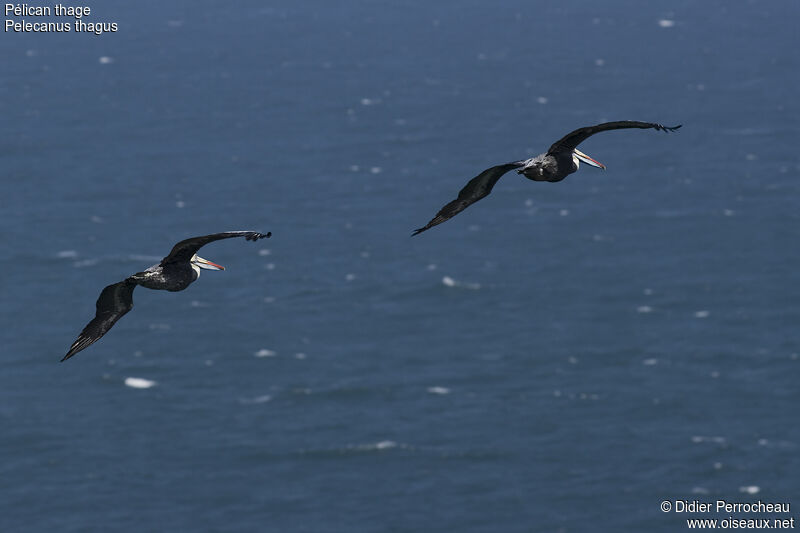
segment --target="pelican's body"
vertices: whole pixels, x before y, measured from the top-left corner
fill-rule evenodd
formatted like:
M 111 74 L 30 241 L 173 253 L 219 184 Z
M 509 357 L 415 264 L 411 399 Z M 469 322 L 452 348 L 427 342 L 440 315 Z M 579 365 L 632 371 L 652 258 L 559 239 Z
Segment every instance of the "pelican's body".
M 160 263 L 152 266 L 147 269 L 128 278 L 136 281 L 138 285 L 155 290 L 166 290 L 172 292 L 180 291 L 186 289 L 188 286 L 199 278 L 201 267 L 196 263 L 197 259 L 203 259 L 195 254 L 193 260 L 188 263 L 183 262 L 163 265 Z
M 682 126 L 666 127 L 660 124 L 634 121 L 618 121 L 599 124 L 574 130 L 552 145 L 547 152 L 532 158 L 512 162 L 488 168 L 471 180 L 467 184 L 459 193 L 457 199 L 445 205 L 427 225 L 414 231 L 414 236 L 451 218 L 479 200 L 489 195 L 492 189 L 501 176 L 516 168 L 518 173 L 533 181 L 558 182 L 579 169 L 580 162 L 605 170 L 605 166 L 577 149 L 578 145 L 593 134 L 608 130 L 634 128 L 673 131 Z
M 533 181 L 538 181 L 557 182 L 562 180 L 579 169 L 581 158 L 575 153 L 559 152 L 555 154 L 545 153 L 522 162 L 522 166 L 518 169 L 518 173 Z M 602 168 L 606 168 L 592 159 L 589 164 Z M 586 159 L 591 159 L 584 154 L 575 150 L 577 152 Z
M 97 301 L 95 318 L 87 324 L 62 360 L 62 362 L 98 340 L 123 316 L 133 307 L 132 293 L 137 285 L 156 290 L 165 290 L 173 292 L 184 290 L 199 277 L 201 269 L 224 270 L 223 267 L 198 256 L 196 252 L 207 243 L 222 239 L 241 237 L 253 241 L 271 236 L 271 233 L 263 234 L 251 231 L 235 231 L 214 234 L 186 239 L 176 244 L 168 256 L 158 263 L 117 283 L 105 287 Z

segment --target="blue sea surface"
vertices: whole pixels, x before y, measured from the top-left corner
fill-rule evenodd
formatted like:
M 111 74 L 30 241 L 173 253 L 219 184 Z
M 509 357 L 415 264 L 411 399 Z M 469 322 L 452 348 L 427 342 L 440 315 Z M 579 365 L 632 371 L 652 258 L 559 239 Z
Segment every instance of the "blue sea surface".
M 800 430 L 796 411 L 800 400 L 800 114 L 799 3 L 787 0 L 642 2 L 630 0 L 551 2 L 257 1 L 95 1 L 85 22 L 117 22 L 119 31 L 101 34 L 6 32 L 0 37 L 0 164 L 2 168 L 0 266 L 0 532 L 670 532 L 687 530 L 686 518 L 752 519 L 753 513 L 663 513 L 662 501 L 790 502 L 792 511 L 757 516 L 800 520 Z M 92 316 L 101 289 L 159 261 L 182 238 L 230 230 L 273 231 L 273 238 L 252 243 L 237 238 L 209 244 L 200 255 L 225 266 L 179 293 L 137 289 L 134 309 L 99 341 L 63 364 L 58 362 Z M 625 130 L 597 134 L 580 146 L 608 169 L 583 168 L 560 183 L 535 183 L 509 172 L 488 197 L 440 226 L 410 237 L 483 168 L 539 154 L 572 129 L 615 119 L 684 124 L 679 131 Z

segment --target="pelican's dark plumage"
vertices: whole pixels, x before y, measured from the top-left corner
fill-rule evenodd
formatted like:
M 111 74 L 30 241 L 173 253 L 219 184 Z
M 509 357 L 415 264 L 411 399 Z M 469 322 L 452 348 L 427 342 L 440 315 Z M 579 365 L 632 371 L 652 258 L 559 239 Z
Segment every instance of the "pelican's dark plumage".
M 457 198 L 443 207 L 432 220 L 423 227 L 416 229 L 412 235 L 416 235 L 455 216 L 472 204 L 489 195 L 492 189 L 502 175 L 513 169 L 533 181 L 559 182 L 568 175 L 578 170 L 580 161 L 604 170 L 605 166 L 578 150 L 577 146 L 589 137 L 600 132 L 617 129 L 638 128 L 668 132 L 676 130 L 682 126 L 667 127 L 657 123 L 633 121 L 615 121 L 581 128 L 574 130 L 552 145 L 547 152 L 526 160 L 520 160 L 488 168 L 471 180 L 460 191 Z
M 186 288 L 199 277 L 200 269 L 224 270 L 224 267 L 197 256 L 197 251 L 205 245 L 216 240 L 240 237 L 253 241 L 271 236 L 271 232 L 264 234 L 252 231 L 231 231 L 190 238 L 179 242 L 172 248 L 171 252 L 158 263 L 117 283 L 109 285 L 103 289 L 96 303 L 96 316 L 87 324 L 62 360 L 66 360 L 95 342 L 108 332 L 115 323 L 133 307 L 133 292 L 137 285 L 156 290 L 180 291 Z

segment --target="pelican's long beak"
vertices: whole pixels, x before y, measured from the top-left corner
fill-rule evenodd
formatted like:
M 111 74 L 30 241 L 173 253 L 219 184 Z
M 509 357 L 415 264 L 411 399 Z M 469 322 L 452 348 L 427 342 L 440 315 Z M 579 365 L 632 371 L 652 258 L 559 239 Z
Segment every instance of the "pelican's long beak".
M 574 148 L 574 153 L 579 160 L 591 166 L 598 168 L 605 169 L 605 165 L 595 160 L 589 156 Z
M 193 262 L 200 268 L 210 270 L 225 270 L 225 267 L 217 264 L 198 256 L 197 255 Z

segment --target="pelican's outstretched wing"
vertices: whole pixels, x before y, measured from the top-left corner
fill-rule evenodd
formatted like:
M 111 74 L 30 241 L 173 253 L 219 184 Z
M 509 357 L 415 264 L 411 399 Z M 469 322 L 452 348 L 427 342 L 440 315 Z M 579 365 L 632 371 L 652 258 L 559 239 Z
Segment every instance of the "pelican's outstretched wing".
M 137 284 L 131 277 L 123 281 L 105 287 L 101 293 L 96 303 L 96 317 L 87 324 L 61 361 L 63 362 L 78 352 L 88 347 L 108 332 L 115 323 L 133 307 L 132 293 Z
M 262 238 L 267 238 L 271 236 L 271 232 L 264 234 L 253 231 L 231 231 L 196 237 L 191 238 L 181 241 L 174 246 L 169 255 L 162 259 L 160 265 L 162 266 L 168 263 L 183 262 L 189 262 L 194 254 L 196 254 L 200 248 L 209 243 L 218 240 L 239 237 L 243 237 L 247 240 L 255 241 Z
M 469 181 L 466 186 L 461 189 L 457 198 L 446 205 L 440 210 L 434 218 L 423 227 L 413 231 L 412 236 L 420 233 L 451 218 L 465 209 L 470 205 L 489 195 L 492 189 L 501 176 L 513 169 L 523 166 L 524 161 L 518 161 L 492 167 L 483 171 L 477 176 Z
M 613 122 L 602 123 L 597 125 L 580 128 L 571 132 L 555 143 L 548 150 L 547 154 L 555 154 L 559 152 L 566 152 L 571 153 L 578 145 L 589 137 L 597 133 L 610 130 L 631 128 L 648 129 L 654 129 L 667 132 L 673 131 L 683 126 L 667 127 L 657 123 L 653 123 L 634 121 L 617 121 Z

